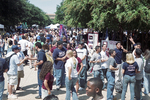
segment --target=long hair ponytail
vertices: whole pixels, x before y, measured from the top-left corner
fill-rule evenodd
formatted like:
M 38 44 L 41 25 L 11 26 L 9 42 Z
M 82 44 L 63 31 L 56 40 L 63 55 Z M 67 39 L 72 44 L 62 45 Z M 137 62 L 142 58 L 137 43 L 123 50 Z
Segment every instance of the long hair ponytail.
M 71 58 L 72 56 L 73 63 L 75 66 L 76 62 L 76 59 L 73 55 L 73 51 L 72 50 L 68 50 L 67 53 Z

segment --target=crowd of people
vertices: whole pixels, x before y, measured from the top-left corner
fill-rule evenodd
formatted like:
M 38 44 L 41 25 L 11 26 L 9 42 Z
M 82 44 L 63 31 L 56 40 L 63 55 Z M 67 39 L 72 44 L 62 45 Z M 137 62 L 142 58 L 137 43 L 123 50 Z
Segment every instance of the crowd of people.
M 24 89 L 20 87 L 21 78 L 25 77 L 24 76 L 24 65 L 29 66 L 29 68 L 34 68 L 37 72 L 39 90 L 39 94 L 34 98 L 48 100 L 50 94 L 54 98 L 58 99 L 56 96 L 52 95 L 51 91 L 53 88 L 53 81 L 56 81 L 56 88 L 58 91 L 65 86 L 66 90 L 66 100 L 70 100 L 72 94 L 72 100 L 78 100 L 78 91 L 86 89 L 86 94 L 93 97 L 93 100 L 112 100 L 115 98 L 113 94 L 115 88 L 117 93 L 121 93 L 121 100 L 125 100 L 126 96 L 127 89 L 128 83 L 130 86 L 130 100 L 142 100 L 142 84 L 144 88 L 144 94 L 149 96 L 150 88 L 150 50 L 147 49 L 143 54 L 141 48 L 141 43 L 135 43 L 131 36 L 130 40 L 133 44 L 134 48 L 133 52 L 127 50 L 122 46 L 120 42 L 116 42 L 116 48 L 106 51 L 107 46 L 105 43 L 96 46 L 92 52 L 89 48 L 84 39 L 77 41 L 78 35 L 75 31 L 72 35 L 71 32 L 67 32 L 67 34 L 59 34 L 59 32 L 55 30 L 46 31 L 44 30 L 39 30 L 32 33 L 28 33 L 22 34 L 17 33 L 14 35 L 5 36 L 4 40 L 0 35 L 0 100 L 2 100 L 2 97 L 4 89 L 4 81 L 3 72 L 7 72 L 8 92 L 8 98 L 16 98 L 18 97 L 14 94 L 16 90 L 20 90 Z M 123 63 L 122 58 L 123 52 L 127 53 L 126 54 L 126 59 Z M 87 81 L 87 74 L 93 74 L 94 79 L 93 77 Z M 103 97 L 102 90 L 107 90 L 107 97 Z

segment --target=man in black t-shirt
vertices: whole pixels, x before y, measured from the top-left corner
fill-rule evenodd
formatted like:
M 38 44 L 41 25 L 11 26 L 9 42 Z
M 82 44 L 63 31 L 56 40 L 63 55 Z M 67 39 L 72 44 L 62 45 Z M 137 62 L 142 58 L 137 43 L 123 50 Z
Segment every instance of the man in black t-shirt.
M 42 65 L 45 64 L 43 63 L 47 61 L 46 57 L 45 52 L 42 48 L 42 46 L 40 42 L 37 42 L 35 45 L 36 49 L 38 52 L 37 58 L 31 58 L 28 60 L 36 60 L 39 62 L 35 62 L 34 65 L 34 66 L 38 66 L 38 74 L 37 72 L 38 78 L 39 91 L 39 95 L 36 97 L 34 98 L 38 99 L 41 99 L 42 93 L 41 95 L 42 84 L 43 82 L 39 77 L 40 72 L 42 68 Z

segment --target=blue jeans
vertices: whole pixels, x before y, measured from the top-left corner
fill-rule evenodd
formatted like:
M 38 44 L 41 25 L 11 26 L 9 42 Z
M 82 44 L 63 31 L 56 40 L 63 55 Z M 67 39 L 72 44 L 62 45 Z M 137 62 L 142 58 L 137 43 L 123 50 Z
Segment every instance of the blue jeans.
M 87 72 L 86 68 L 87 70 L 86 66 L 83 66 L 83 68 L 80 73 L 79 77 L 79 81 L 80 87 L 84 88 L 87 80 Z
M 41 80 L 40 80 L 39 76 L 41 69 L 38 69 L 37 73 L 38 75 L 38 79 L 39 91 L 39 95 L 41 98 L 42 94 L 41 92 L 42 86 L 43 81 Z
M 2 100 L 4 88 L 4 81 L 0 82 L 0 100 Z
M 68 77 L 67 76 L 65 80 L 66 86 L 66 100 L 70 100 L 70 91 L 72 91 L 72 99 L 74 100 L 78 100 L 78 99 L 75 88 L 74 89 L 75 84 L 76 86 L 77 78 L 72 78 L 70 81 Z
M 107 100 L 113 100 L 113 94 L 115 83 L 115 72 L 113 72 L 107 71 L 107 74 L 106 75 L 108 80 L 107 87 Z
M 123 88 L 121 98 L 121 100 L 125 100 L 126 91 L 127 91 L 128 84 L 130 84 L 130 95 L 131 93 L 130 97 L 131 96 L 130 99 L 130 100 L 134 100 L 134 90 L 136 79 L 135 81 L 135 76 L 133 76 L 125 75 L 123 78 Z
M 144 85 L 145 91 L 144 89 L 144 94 L 147 95 L 150 93 L 150 74 L 146 73 L 145 72 L 144 79 Z
M 65 68 L 64 67 L 61 69 L 55 69 L 56 81 L 56 86 L 65 86 Z
M 135 87 L 135 91 L 134 89 L 135 93 L 136 100 L 142 100 L 142 92 L 141 87 L 142 79 L 140 80 L 136 80 Z
M 104 79 L 103 73 L 102 69 L 98 70 L 92 72 L 94 72 L 94 78 L 100 78 L 102 80 L 103 84 L 103 90 L 105 88 Z

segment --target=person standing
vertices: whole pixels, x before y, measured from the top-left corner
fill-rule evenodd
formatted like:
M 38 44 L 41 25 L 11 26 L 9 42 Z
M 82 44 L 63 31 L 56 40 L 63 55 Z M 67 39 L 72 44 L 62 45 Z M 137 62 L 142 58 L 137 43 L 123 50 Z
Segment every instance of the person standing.
M 34 66 L 38 66 L 37 76 L 38 74 L 37 78 L 38 76 L 39 93 L 39 95 L 34 98 L 39 99 L 41 99 L 42 93 L 41 94 L 42 85 L 43 81 L 39 78 L 39 75 L 41 71 L 41 69 L 45 61 L 46 62 L 47 61 L 46 57 L 45 52 L 42 48 L 42 46 L 40 42 L 37 42 L 35 45 L 35 47 L 38 52 L 37 57 L 33 58 L 29 58 L 29 60 L 36 60 L 38 61 L 34 63 Z
M 22 78 L 24 77 L 24 70 L 23 65 L 22 63 L 19 67 L 18 65 L 17 71 L 18 69 L 18 83 L 16 89 L 17 90 L 24 90 L 20 87 L 19 87 L 21 79 Z M 18 51 L 19 50 L 17 54 L 18 57 L 21 62 L 24 58 L 25 57 L 22 51 L 21 52 L 21 47 L 18 47 Z
M 9 56 L 13 55 L 10 59 L 9 65 L 9 69 L 7 73 L 8 79 L 8 95 L 9 93 L 8 98 L 17 98 L 17 96 L 12 93 L 12 89 L 15 84 L 16 86 L 18 82 L 18 78 L 17 67 L 19 66 L 26 60 L 27 60 L 28 57 L 26 57 L 21 61 L 20 62 L 17 55 L 18 51 L 18 46 L 17 45 L 13 45 L 12 48 L 12 52 L 10 52 L 5 56 L 7 57 L 11 57 Z
M 94 78 L 100 78 L 103 82 L 104 85 L 104 81 L 103 72 L 101 66 L 101 59 L 100 50 L 101 52 L 100 46 L 96 46 L 95 49 L 96 51 L 92 56 L 90 60 L 90 63 L 94 63 L 93 71 L 94 73 Z
M 63 42 L 62 41 L 58 41 L 57 44 L 57 48 L 54 50 L 53 55 L 54 64 L 56 79 L 56 86 L 57 90 L 61 89 L 59 88 L 65 86 L 65 69 L 64 65 L 66 60 L 66 53 L 67 49 L 64 47 L 63 46 Z
M 146 72 L 142 75 L 144 75 L 144 93 L 145 95 L 149 95 L 150 91 L 150 50 L 147 49 L 144 53 L 143 55 L 144 61 L 144 72 Z
M 66 54 L 69 59 L 67 60 L 65 65 L 66 77 L 65 81 L 66 87 L 66 100 L 70 100 L 70 91 L 72 91 L 72 99 L 74 100 L 78 100 L 77 94 L 75 89 L 74 86 L 76 85 L 78 74 L 77 69 L 78 61 L 73 55 L 73 51 L 72 50 L 68 50 Z
M 7 64 L 5 60 L 6 59 L 0 58 L 0 100 L 2 100 L 3 96 L 4 86 L 4 78 L 3 73 L 8 71 Z
M 18 44 L 22 45 L 21 46 L 21 50 L 24 54 L 26 57 L 27 53 L 28 41 L 27 41 L 25 36 L 22 36 L 22 40 L 19 40 Z M 27 65 L 27 59 L 25 62 L 25 65 Z
M 108 66 L 109 66 L 108 70 L 106 74 L 108 82 L 107 85 L 107 100 L 113 100 L 114 96 L 113 98 L 113 94 L 115 83 L 115 71 L 119 69 L 120 68 L 117 68 L 116 62 L 114 58 L 116 55 L 116 54 L 115 50 L 111 49 L 109 51 L 110 58 L 109 56 L 108 62 Z
M 132 54 L 133 53 L 130 53 L 126 54 L 126 63 L 125 61 L 122 67 L 123 79 L 123 88 L 121 98 L 121 100 L 125 100 L 126 90 L 127 92 L 128 83 L 130 86 L 130 96 L 131 96 L 130 100 L 134 100 L 134 90 L 136 79 L 135 81 L 135 76 L 137 72 L 139 67 L 138 68 L 137 62 L 135 62 L 134 58 Z
M 142 57 L 141 58 L 142 50 L 138 48 L 134 50 L 136 51 L 134 53 L 135 57 L 135 60 L 137 63 L 139 67 L 138 72 L 137 74 L 136 72 L 135 80 L 136 78 L 135 89 L 135 94 L 136 100 L 142 100 L 142 90 L 140 89 L 142 89 L 141 85 L 143 76 L 143 72 L 144 64 Z
M 102 80 L 99 78 L 92 78 L 88 80 L 87 85 L 86 92 L 87 96 L 92 97 L 93 97 L 92 100 L 106 100 L 103 96 L 102 92 L 103 84 Z
M 122 58 L 122 53 L 125 52 L 129 52 L 125 49 L 124 49 L 120 42 L 117 42 L 116 44 L 116 48 L 114 49 L 116 53 L 115 60 L 117 64 L 117 68 L 118 68 L 120 69 L 116 71 L 115 74 L 116 78 L 115 76 L 115 83 L 117 80 L 121 80 L 122 81 L 123 76 L 122 75 L 122 71 L 121 73 L 122 69 L 121 65 L 122 61 L 121 62 Z
M 106 49 L 107 47 L 104 43 L 102 46 L 102 51 L 100 52 L 101 56 L 101 66 L 103 73 L 103 77 L 107 79 L 106 76 L 107 71 L 108 67 L 107 63 L 108 57 L 106 53 Z M 106 88 L 105 82 L 103 85 L 103 89 Z
M 3 48 L 4 44 L 1 34 L 0 37 L 0 57 L 2 57 L 3 52 Z
M 87 50 L 84 48 L 83 47 L 84 43 L 80 42 L 82 43 L 79 43 L 79 47 L 80 48 L 76 49 L 78 57 L 82 60 L 83 66 L 83 68 L 80 73 L 80 86 L 79 90 L 83 90 L 84 87 L 85 89 L 85 84 L 87 80 L 86 81 L 87 77 L 87 62 L 86 64 Z
M 47 96 L 51 94 L 51 92 L 53 84 L 53 80 L 54 78 L 52 74 L 53 66 L 52 62 L 48 61 L 46 61 L 43 65 L 42 70 L 41 68 L 40 76 L 39 76 L 42 81 L 43 79 L 42 90 L 42 99 L 43 99 Z

